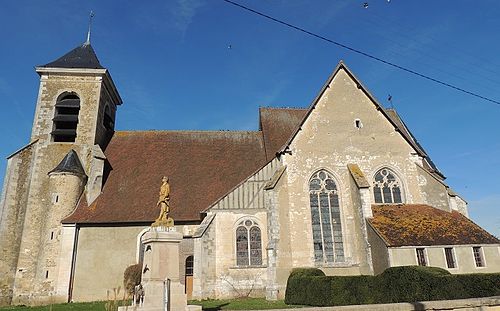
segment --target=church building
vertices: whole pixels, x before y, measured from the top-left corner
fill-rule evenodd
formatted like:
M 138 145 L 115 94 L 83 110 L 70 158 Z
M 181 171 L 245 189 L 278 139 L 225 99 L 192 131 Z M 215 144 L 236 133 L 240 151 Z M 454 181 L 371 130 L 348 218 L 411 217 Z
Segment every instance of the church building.
M 40 304 L 54 302 L 106 300 L 107 290 L 123 285 L 123 272 L 129 266 L 141 262 L 145 251 L 140 238 L 158 215 L 158 193 L 164 176 L 169 177 L 171 216 L 175 221 L 175 230 L 183 234 L 178 261 L 182 284 L 189 299 L 259 296 L 269 299 L 283 299 L 289 271 L 297 267 L 318 267 L 328 275 L 375 275 L 392 266 L 417 265 L 441 267 L 453 273 L 475 273 L 500 272 L 500 241 L 469 219 L 466 201 L 446 184 L 445 177 L 394 110 L 384 108 L 343 62 L 339 63 L 309 106 L 302 108 L 259 108 L 258 131 L 115 131 L 115 119 L 122 102 L 109 71 L 101 65 L 90 43 L 86 42 L 54 61 L 35 68 L 41 81 L 29 144 L 9 155 L 0 205 L 0 304 Z

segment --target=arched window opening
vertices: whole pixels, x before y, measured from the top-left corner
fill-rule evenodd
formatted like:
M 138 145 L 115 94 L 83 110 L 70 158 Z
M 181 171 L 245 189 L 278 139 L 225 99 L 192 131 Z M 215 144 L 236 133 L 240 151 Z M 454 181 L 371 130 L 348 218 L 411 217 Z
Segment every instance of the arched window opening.
M 186 257 L 185 264 L 185 294 L 187 294 L 187 298 L 191 300 L 193 288 L 193 277 L 194 259 L 193 255 Z
M 78 121 L 78 117 L 80 108 L 80 101 L 79 97 L 75 94 L 71 93 L 63 96 L 56 101 L 55 110 L 55 114 L 53 120 L 54 125 L 53 127 L 53 131 L 51 132 L 54 142 L 74 142 L 76 138 Z
M 188 256 L 185 261 L 185 275 L 188 276 L 192 276 L 193 274 L 194 261 L 194 257 L 191 255 L 192 256 Z
M 386 168 L 381 168 L 375 175 L 373 188 L 375 203 L 402 203 L 402 199 L 401 184 L 399 180 L 394 173 L 390 170 Z
M 262 242 L 261 231 L 257 224 L 253 221 L 248 219 L 240 222 L 236 230 L 236 248 L 237 266 L 255 266 L 262 265 Z
M 342 234 L 342 230 L 338 192 L 336 184 L 332 176 L 326 170 L 321 170 L 312 177 L 309 183 L 310 202 L 312 223 L 315 262 L 320 263 L 325 263 L 344 262 L 344 252 Z
M 115 129 L 114 128 L 114 122 L 109 105 L 106 105 L 105 111 L 104 113 L 103 124 L 107 131 Z

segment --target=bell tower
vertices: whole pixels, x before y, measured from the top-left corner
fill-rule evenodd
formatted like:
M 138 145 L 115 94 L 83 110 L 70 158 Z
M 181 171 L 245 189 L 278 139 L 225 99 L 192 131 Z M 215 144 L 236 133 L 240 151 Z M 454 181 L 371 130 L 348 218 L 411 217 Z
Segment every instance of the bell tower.
M 44 65 L 36 67 L 36 71 L 40 76 L 40 87 L 31 139 L 32 141 L 37 139 L 45 144 L 70 143 L 78 145 L 98 145 L 104 150 L 114 131 L 114 121 L 117 108 L 122 102 L 108 70 L 102 67 L 90 43 L 86 42 L 54 61 Z
M 85 189 L 89 199 L 94 199 L 100 193 L 105 159 L 104 151 L 114 132 L 116 110 L 122 101 L 108 70 L 101 65 L 89 40 L 52 62 L 36 67 L 36 71 L 41 77 L 32 130 L 29 144 L 9 157 L 4 188 L 4 200 L 0 202 L 0 298 L 0 304 L 8 303 L 29 305 L 47 303 L 49 299 L 60 302 L 67 301 L 74 242 L 71 238 L 71 229 L 63 228 L 61 221 L 72 213 Z

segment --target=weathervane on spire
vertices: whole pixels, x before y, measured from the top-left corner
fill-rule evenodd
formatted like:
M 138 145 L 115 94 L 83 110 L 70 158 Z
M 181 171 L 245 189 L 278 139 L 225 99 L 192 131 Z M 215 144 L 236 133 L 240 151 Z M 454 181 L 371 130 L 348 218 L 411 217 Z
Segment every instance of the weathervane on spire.
M 94 13 L 91 9 L 89 16 L 88 31 L 87 35 L 87 39 L 85 43 L 85 45 L 89 45 L 90 43 L 91 32 L 92 22 L 94 15 Z

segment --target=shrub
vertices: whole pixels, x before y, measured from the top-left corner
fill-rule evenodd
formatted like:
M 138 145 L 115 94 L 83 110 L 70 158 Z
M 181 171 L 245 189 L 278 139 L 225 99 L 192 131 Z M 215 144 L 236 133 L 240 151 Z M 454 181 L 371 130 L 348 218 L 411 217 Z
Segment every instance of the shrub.
M 289 277 L 296 277 L 315 276 L 325 276 L 325 273 L 321 270 L 317 268 L 296 268 L 294 269 L 293 269 Z
M 135 264 L 126 268 L 124 272 L 124 287 L 127 293 L 131 295 L 133 295 L 135 286 L 139 285 L 141 281 L 142 269 L 142 265 L 140 264 Z
M 315 268 L 294 268 L 291 273 L 288 280 L 287 285 L 285 296 L 285 303 L 290 304 L 298 304 L 302 301 L 306 301 L 307 294 L 303 288 L 303 282 L 312 278 L 321 276 L 325 276 L 324 272 L 319 269 Z
M 454 299 L 493 296 L 500 295 L 500 274 L 472 274 L 452 275 L 446 270 L 434 267 L 406 266 L 389 268 L 381 274 L 376 276 L 326 276 L 318 269 L 297 269 L 293 270 L 288 280 L 285 296 L 285 304 L 304 304 L 316 306 L 328 306 L 361 304 L 407 302 Z

